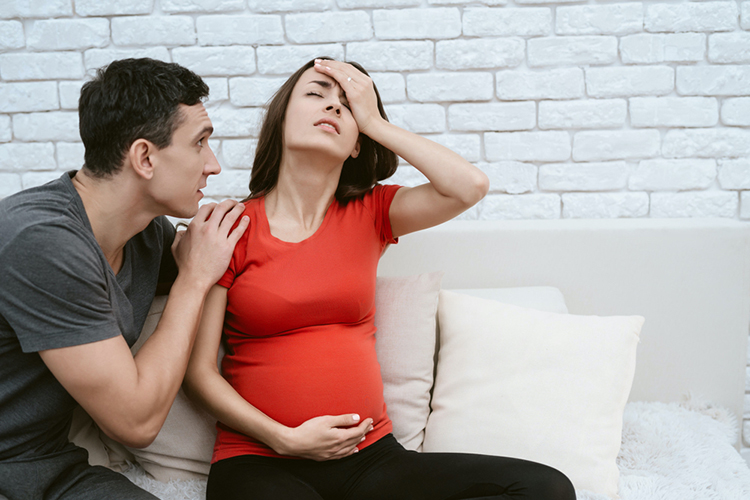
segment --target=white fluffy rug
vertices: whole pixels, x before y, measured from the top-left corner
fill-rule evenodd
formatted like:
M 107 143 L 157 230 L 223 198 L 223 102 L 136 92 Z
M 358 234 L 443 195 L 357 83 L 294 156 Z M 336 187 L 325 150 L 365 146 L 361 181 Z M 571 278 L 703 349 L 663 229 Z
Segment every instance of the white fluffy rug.
M 624 413 L 623 440 L 618 462 L 620 470 L 620 496 L 622 500 L 750 500 L 750 470 L 732 444 L 737 432 L 735 419 L 725 410 L 691 400 L 683 405 L 656 403 L 629 403 Z M 205 498 L 205 482 L 194 480 L 163 483 L 148 477 L 136 464 L 124 473 L 130 480 L 163 500 L 196 500 Z M 609 500 L 608 497 L 585 491 L 578 491 L 578 500 Z

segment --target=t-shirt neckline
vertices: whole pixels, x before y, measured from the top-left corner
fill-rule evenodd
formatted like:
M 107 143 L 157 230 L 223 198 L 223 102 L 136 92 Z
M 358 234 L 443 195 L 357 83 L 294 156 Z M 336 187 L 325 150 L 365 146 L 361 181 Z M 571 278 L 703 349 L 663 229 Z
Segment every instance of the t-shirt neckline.
M 280 239 L 272 234 L 270 228 L 270 223 L 267 216 L 265 206 L 265 195 L 259 198 L 259 206 L 261 214 L 261 219 L 263 228 L 267 236 L 274 241 L 284 245 L 298 245 L 309 242 L 318 237 L 318 235 L 322 233 L 329 220 L 334 209 L 333 207 L 339 202 L 334 199 L 327 209 L 323 220 L 315 232 L 306 238 L 297 242 L 292 242 Z

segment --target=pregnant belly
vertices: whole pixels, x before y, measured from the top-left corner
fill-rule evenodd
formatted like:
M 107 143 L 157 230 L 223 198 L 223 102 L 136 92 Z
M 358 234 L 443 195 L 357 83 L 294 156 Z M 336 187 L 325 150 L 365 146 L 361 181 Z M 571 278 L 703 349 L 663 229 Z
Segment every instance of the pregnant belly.
M 244 399 L 273 419 L 293 428 L 314 416 L 358 413 L 362 419 L 370 417 L 376 422 L 385 418 L 382 380 L 374 346 L 374 336 L 350 327 L 332 331 L 328 328 L 317 327 L 268 338 L 245 338 L 238 341 L 229 340 L 229 352 L 222 364 L 223 375 Z

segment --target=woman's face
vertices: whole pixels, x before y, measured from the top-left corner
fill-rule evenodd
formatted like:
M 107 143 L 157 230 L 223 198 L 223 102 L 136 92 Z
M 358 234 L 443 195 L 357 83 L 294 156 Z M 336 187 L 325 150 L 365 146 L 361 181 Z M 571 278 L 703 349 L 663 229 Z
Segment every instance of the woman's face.
M 329 155 L 342 163 L 350 156 L 356 157 L 359 151 L 359 130 L 351 112 L 345 94 L 334 79 L 318 72 L 313 67 L 303 73 L 293 89 L 289 99 L 283 126 L 283 139 L 284 149 L 299 151 L 307 150 Z

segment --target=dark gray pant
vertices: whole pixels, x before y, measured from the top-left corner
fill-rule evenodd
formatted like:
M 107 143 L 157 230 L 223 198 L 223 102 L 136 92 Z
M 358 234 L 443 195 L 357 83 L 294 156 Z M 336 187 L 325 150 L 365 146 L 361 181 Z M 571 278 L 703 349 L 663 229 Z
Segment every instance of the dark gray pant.
M 0 461 L 0 495 L 4 495 L 10 500 L 156 500 L 155 496 L 137 487 L 124 476 L 104 467 L 90 466 L 87 461 L 87 451 L 71 445 L 62 451 L 39 459 L 20 461 Z

